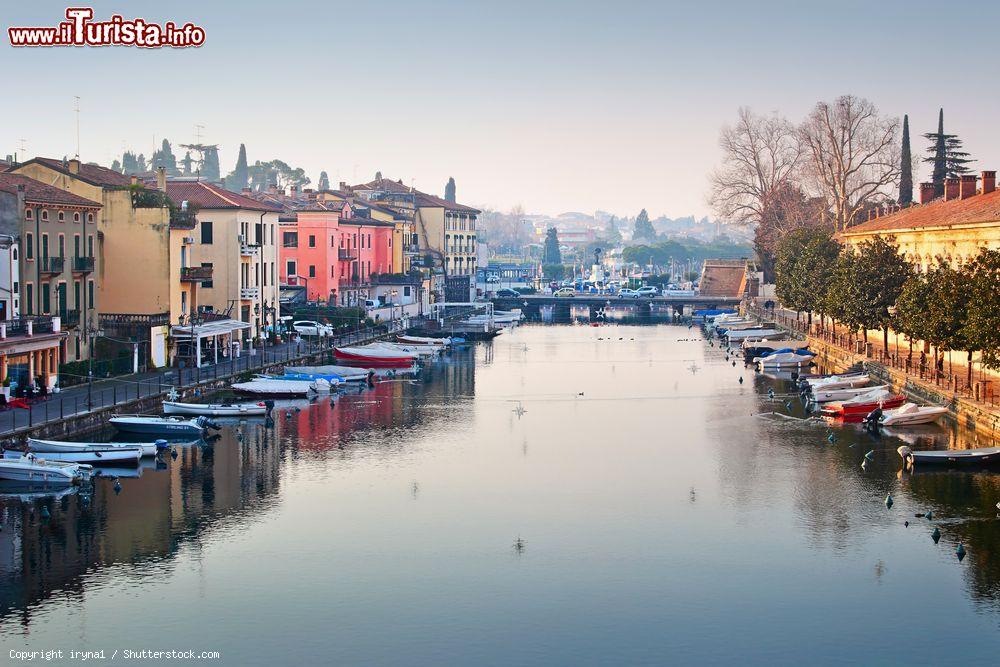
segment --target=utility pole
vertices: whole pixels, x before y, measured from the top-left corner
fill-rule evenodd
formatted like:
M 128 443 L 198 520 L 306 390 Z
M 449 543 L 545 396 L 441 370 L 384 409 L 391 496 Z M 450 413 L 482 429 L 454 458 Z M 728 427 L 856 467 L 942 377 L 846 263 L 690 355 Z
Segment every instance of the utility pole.
M 75 98 L 76 133 L 76 159 L 79 160 L 80 156 L 80 96 L 74 96 Z

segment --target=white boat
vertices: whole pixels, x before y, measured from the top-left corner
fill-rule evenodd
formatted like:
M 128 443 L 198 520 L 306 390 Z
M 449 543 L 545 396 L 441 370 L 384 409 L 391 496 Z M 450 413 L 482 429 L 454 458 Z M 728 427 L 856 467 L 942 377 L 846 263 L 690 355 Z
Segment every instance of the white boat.
M 363 347 L 368 348 L 378 348 L 396 351 L 421 357 L 431 357 L 439 355 L 443 349 L 439 346 L 421 345 L 409 345 L 385 342 L 378 342 Z
M 932 423 L 948 412 L 947 408 L 935 406 L 919 406 L 913 403 L 906 403 L 900 407 L 883 411 L 879 421 L 879 426 L 894 427 L 917 425 Z
M 753 362 L 762 367 L 776 368 L 809 366 L 813 363 L 814 353 L 800 350 L 794 350 L 790 348 L 782 348 L 771 353 L 755 358 Z
M 941 451 L 933 450 L 924 451 L 914 450 L 905 445 L 898 448 L 897 451 L 907 464 L 919 464 L 944 465 L 948 466 L 971 465 L 985 466 L 1000 464 L 1000 447 L 960 450 L 945 450 Z
M 111 418 L 109 422 L 120 432 L 150 435 L 161 435 L 175 437 L 187 437 L 198 438 L 202 436 L 210 424 L 203 416 L 190 419 L 179 417 L 147 415 L 120 415 Z
M 139 449 L 143 456 L 154 456 L 157 452 L 157 442 L 163 443 L 162 447 L 166 446 L 166 440 L 153 442 L 78 442 L 45 440 L 28 438 L 28 450 L 38 453 L 46 454 L 51 453 L 66 453 L 81 452 L 90 449 L 100 451 L 111 448 L 130 449 Z
M 808 347 L 810 342 L 791 339 L 768 339 L 768 340 L 753 338 L 747 338 L 742 341 L 741 346 L 744 350 L 751 349 L 763 350 L 767 349 L 772 350 L 778 350 L 787 348 L 795 350 Z
M 779 334 L 779 330 L 771 328 L 747 328 L 749 329 L 728 330 L 721 335 L 729 340 L 729 342 L 742 342 L 742 340 L 749 338 L 756 338 L 772 336 Z
M 874 390 L 886 390 L 890 387 L 887 385 L 881 385 L 877 386 L 849 387 L 841 388 L 814 390 L 810 398 L 814 402 L 818 403 L 847 400 Z
M 820 390 L 824 390 L 846 388 L 853 388 L 866 386 L 870 381 L 869 375 L 865 373 L 860 374 L 842 375 L 836 375 L 823 378 L 811 379 L 806 380 L 807 386 L 811 389 L 813 393 Z
M 16 458 L 6 458 L 6 451 L 4 458 L 0 460 L 0 480 L 5 480 L 57 486 L 66 486 L 89 479 L 93 468 L 88 465 L 47 460 L 32 453 L 16 453 Z
M 442 346 L 447 346 L 451 344 L 451 338 L 437 338 L 416 336 L 404 335 L 397 335 L 396 338 L 397 342 L 406 345 L 419 345 Z
M 70 450 L 54 452 L 39 452 L 31 448 L 29 443 L 29 451 L 37 456 L 49 461 L 96 464 L 105 465 L 138 465 L 142 456 L 142 450 L 138 447 L 124 448 L 112 447 L 89 446 L 74 451 Z M 4 452 L 4 459 L 21 459 L 23 452 L 8 450 Z
M 257 377 L 247 382 L 231 384 L 232 390 L 240 393 L 267 396 L 304 396 L 317 390 L 315 381 L 286 380 Z
M 163 412 L 167 415 L 187 415 L 192 416 L 201 415 L 219 417 L 230 417 L 261 416 L 266 415 L 267 409 L 264 403 L 222 404 L 197 404 L 163 400 Z
M 286 374 L 296 374 L 307 375 L 315 377 L 320 376 L 337 376 L 348 382 L 365 381 L 368 377 L 370 371 L 377 370 L 358 367 L 354 367 L 338 365 L 324 365 L 322 366 L 286 366 L 284 370 Z

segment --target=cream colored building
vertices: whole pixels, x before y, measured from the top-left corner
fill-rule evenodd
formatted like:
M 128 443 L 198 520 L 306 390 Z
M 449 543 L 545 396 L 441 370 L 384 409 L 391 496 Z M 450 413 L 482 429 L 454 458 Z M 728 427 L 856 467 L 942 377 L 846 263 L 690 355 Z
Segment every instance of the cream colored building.
M 265 324 L 272 325 L 279 308 L 278 270 L 280 235 L 278 229 L 279 208 L 194 178 L 172 178 L 167 181 L 166 188 L 171 200 L 194 216 L 194 224 L 180 238 L 177 256 L 182 274 L 196 276 L 191 282 L 198 282 L 197 307 L 220 320 L 222 315 L 250 326 L 232 328 L 232 338 L 225 341 L 228 346 L 239 339 L 243 348 L 262 336 Z M 188 315 L 199 312 L 187 304 Z

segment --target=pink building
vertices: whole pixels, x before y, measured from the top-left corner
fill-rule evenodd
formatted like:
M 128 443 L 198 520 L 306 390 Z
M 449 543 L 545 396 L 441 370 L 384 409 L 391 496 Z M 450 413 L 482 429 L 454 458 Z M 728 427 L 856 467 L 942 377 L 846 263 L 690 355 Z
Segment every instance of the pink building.
M 308 300 L 331 301 L 340 305 L 354 305 L 370 298 L 372 275 L 394 273 L 392 244 L 394 224 L 356 215 L 348 202 L 317 202 L 290 214 L 283 215 L 279 223 L 282 239 L 280 278 L 284 284 L 305 286 Z

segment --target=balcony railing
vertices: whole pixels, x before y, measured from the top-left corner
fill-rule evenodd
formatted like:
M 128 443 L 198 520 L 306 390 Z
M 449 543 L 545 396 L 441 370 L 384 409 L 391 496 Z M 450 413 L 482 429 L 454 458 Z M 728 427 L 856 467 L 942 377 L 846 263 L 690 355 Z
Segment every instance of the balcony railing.
M 259 287 L 242 287 L 240 293 L 240 298 L 243 300 L 249 300 L 257 298 L 259 291 Z
M 415 244 L 411 244 L 413 245 L 408 245 L 404 246 L 404 254 L 409 255 L 415 255 L 420 253 L 419 245 Z
M 74 328 L 80 326 L 80 310 L 63 310 L 58 312 L 61 322 L 61 326 L 64 328 Z
M 0 340 L 8 338 L 18 337 L 55 332 L 54 323 L 52 317 L 46 316 L 29 316 L 10 320 L 0 321 Z
M 59 274 L 63 273 L 65 265 L 65 258 L 61 257 L 41 257 L 39 265 L 39 272 L 46 274 Z
M 190 267 L 182 267 L 180 277 L 183 282 L 199 282 L 212 280 L 213 276 L 213 267 L 199 266 L 194 266 Z
M 241 243 L 240 248 L 240 252 L 241 256 L 247 257 L 251 257 L 256 256 L 260 253 L 260 246 L 253 244 L 245 243 Z
M 169 222 L 171 228 L 190 230 L 195 228 L 197 220 L 195 211 L 184 211 L 176 209 L 171 211 Z
M 94 257 L 80 257 L 78 256 L 73 258 L 72 269 L 73 273 L 89 273 L 94 271 L 95 265 L 95 261 Z
M 342 261 L 347 261 L 354 260 L 358 258 L 358 254 L 356 249 L 344 248 L 338 248 L 338 259 Z

